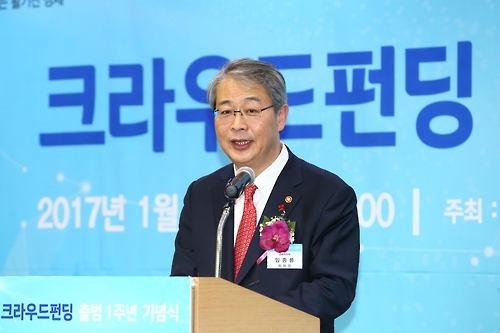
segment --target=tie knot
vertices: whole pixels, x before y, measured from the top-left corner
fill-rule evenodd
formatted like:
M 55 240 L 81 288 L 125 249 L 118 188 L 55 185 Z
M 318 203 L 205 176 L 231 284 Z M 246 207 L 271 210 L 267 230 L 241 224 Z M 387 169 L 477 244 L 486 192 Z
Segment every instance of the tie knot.
M 253 184 L 250 186 L 246 187 L 244 192 L 245 194 L 245 201 L 249 200 L 253 200 L 253 196 L 257 188 L 257 186 Z

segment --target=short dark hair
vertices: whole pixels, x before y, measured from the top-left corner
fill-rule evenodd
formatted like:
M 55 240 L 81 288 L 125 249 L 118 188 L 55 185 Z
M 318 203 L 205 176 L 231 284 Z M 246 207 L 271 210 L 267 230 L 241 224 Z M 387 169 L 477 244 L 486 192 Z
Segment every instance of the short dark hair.
M 266 91 L 270 97 L 274 106 L 275 114 L 279 111 L 283 105 L 287 103 L 286 85 L 283 75 L 273 65 L 267 62 L 259 61 L 248 58 L 241 58 L 227 62 L 213 78 L 210 82 L 207 91 L 207 98 L 212 109 L 216 109 L 216 90 L 221 81 L 229 77 L 238 81 L 249 82 L 261 85 Z

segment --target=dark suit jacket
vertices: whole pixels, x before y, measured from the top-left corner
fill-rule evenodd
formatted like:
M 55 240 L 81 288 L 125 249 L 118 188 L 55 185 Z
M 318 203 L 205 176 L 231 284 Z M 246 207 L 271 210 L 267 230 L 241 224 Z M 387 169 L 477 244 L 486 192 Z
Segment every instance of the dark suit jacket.
M 259 265 L 255 262 L 264 252 L 259 245 L 259 228 L 257 228 L 235 283 L 289 305 L 320 318 L 321 324 L 321 332 L 333 332 L 333 320 L 349 308 L 354 298 L 358 272 L 360 242 L 355 192 L 345 182 L 331 172 L 321 169 L 298 158 L 290 152 L 288 161 L 278 178 L 262 215 L 269 217 L 279 215 L 278 205 L 285 204 L 287 218 L 296 222 L 295 243 L 303 245 L 303 269 L 267 269 L 267 258 Z M 234 176 L 233 165 L 230 164 L 192 183 L 187 190 L 180 219 L 179 230 L 175 242 L 175 250 L 171 272 L 172 276 L 215 276 L 216 231 L 224 205 L 227 201 L 223 193 L 228 180 Z M 232 213 L 225 225 L 224 233 L 221 276 L 229 281 L 233 281 L 233 233 L 234 223 Z M 286 205 L 284 198 L 291 195 L 293 201 Z

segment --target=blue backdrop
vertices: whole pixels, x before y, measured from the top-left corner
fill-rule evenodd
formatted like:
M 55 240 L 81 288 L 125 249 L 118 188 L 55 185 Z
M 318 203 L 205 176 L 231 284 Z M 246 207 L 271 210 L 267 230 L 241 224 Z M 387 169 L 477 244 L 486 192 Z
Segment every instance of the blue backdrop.
M 357 297 L 351 309 L 336 322 L 338 332 L 500 332 L 500 175 L 500 78 L 500 3 L 494 0 L 380 1 L 223 1 L 41 0 L 9 1 L 0 1 L 0 227 L 0 275 L 168 275 L 183 196 L 191 181 L 229 162 L 217 145 L 205 91 L 209 79 L 226 59 L 250 57 L 275 63 L 287 80 L 291 109 L 283 140 L 298 156 L 338 174 L 357 191 L 361 229 L 362 253 Z

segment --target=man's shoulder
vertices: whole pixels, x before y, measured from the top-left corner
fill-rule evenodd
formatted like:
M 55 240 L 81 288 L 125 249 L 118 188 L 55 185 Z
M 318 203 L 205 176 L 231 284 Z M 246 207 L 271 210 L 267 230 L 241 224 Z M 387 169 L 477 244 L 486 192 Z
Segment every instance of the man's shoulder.
M 214 171 L 195 180 L 192 185 L 196 187 L 205 187 L 209 186 L 210 187 L 214 186 L 218 184 L 227 182 L 234 175 L 233 170 L 233 164 L 228 164 Z
M 301 169 L 301 173 L 305 182 L 309 182 L 311 181 L 315 182 L 319 182 L 327 184 L 334 184 L 344 186 L 348 186 L 346 182 L 338 175 L 332 171 L 326 169 L 312 163 L 304 160 L 292 154 L 290 160 L 291 162 Z

